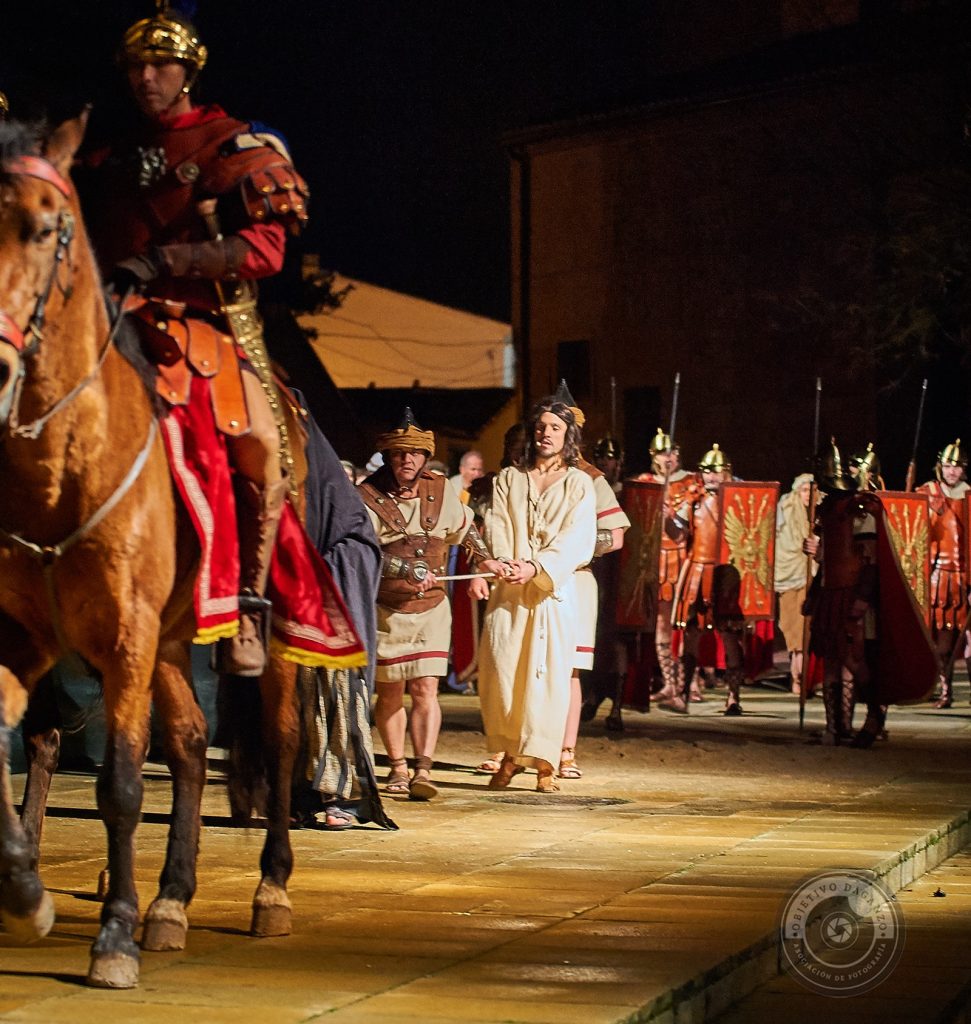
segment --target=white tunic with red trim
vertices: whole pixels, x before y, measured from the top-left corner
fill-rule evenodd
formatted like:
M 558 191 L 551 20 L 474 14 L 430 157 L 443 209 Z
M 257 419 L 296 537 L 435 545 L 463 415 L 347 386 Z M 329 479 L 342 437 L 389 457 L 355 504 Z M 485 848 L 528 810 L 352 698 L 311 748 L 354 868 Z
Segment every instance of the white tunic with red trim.
M 377 647 L 376 682 L 399 682 L 426 676 L 442 677 L 447 673 L 451 635 L 451 608 L 447 599 L 429 610 L 413 613 L 399 612 L 377 605 Z M 458 544 L 464 537 L 473 521 L 472 511 L 462 503 L 452 487 L 445 486 L 441 514 L 430 535 L 442 539 L 449 545 Z M 420 526 L 420 500 L 416 498 L 396 500 L 408 530 L 408 535 L 425 535 Z M 403 537 L 368 508 L 368 514 L 382 547 Z
M 598 586 L 589 565 L 577 572 L 576 583 L 579 614 L 577 644 L 573 668 L 584 670 L 593 669 L 598 609 Z M 619 504 L 617 496 L 604 476 L 600 475 L 592 478 L 596 502 L 597 530 L 629 529 L 631 524 L 629 519 Z

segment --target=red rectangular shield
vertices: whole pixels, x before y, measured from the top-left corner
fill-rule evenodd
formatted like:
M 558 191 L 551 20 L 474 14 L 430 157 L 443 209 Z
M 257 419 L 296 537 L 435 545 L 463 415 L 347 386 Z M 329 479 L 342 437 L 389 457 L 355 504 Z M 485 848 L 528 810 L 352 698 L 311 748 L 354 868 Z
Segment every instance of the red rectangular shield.
M 929 495 L 919 492 L 877 491 L 886 515 L 891 544 L 896 552 L 903 574 L 911 589 L 927 625 L 931 622 L 930 590 Z
M 655 627 L 659 573 L 664 488 L 660 482 L 625 480 L 620 502 L 631 523 L 621 550 L 621 569 L 616 615 L 618 627 L 653 631 Z
M 746 619 L 753 621 L 775 619 L 774 565 L 775 554 L 776 516 L 780 487 L 778 482 L 728 481 L 719 487 L 719 516 L 718 563 L 734 565 L 740 576 L 740 605 Z

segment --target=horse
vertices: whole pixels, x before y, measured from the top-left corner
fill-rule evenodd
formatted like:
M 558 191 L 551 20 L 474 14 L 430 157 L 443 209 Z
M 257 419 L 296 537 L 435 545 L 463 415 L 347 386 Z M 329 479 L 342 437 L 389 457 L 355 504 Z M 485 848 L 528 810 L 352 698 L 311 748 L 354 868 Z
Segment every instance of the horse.
M 96 787 L 98 809 L 107 831 L 108 886 L 86 976 L 90 986 L 128 989 L 138 983 L 139 950 L 134 937 L 139 915 L 134 873 L 134 839 L 143 797 L 142 766 L 147 752 L 150 702 L 160 714 L 173 786 L 171 826 L 159 888 L 144 917 L 143 949 L 184 949 L 188 924 L 185 911 L 195 891 L 202 791 L 205 783 L 207 727 L 190 684 L 189 641 L 194 632 L 192 590 L 199 547 L 172 485 L 155 402 L 136 369 L 116 348 L 98 272 L 69 171 L 86 129 L 86 112 L 36 141 L 21 124 L 0 125 L 0 471 L 5 485 L 0 491 L 0 921 L 18 942 L 37 941 L 54 926 L 54 903 L 39 878 L 38 861 L 43 812 L 57 751 L 57 734 L 40 681 L 64 652 L 76 652 L 102 680 L 107 749 Z M 295 665 L 272 656 L 257 686 L 263 716 L 257 731 L 266 765 L 266 837 L 260 859 L 262 875 L 252 902 L 252 935 L 288 935 L 292 914 L 286 887 L 294 863 L 289 839 L 290 790 L 299 737 Z M 13 810 L 9 763 L 11 736 L 25 715 L 29 772 L 20 820 Z

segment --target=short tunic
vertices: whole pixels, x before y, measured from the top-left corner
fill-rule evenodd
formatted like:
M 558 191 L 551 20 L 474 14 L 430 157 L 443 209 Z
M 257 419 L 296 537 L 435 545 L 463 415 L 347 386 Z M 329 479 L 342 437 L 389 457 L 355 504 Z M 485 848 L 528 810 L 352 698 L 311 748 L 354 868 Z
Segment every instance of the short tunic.
M 593 669 L 599 602 L 599 594 L 597 582 L 589 564 L 577 573 L 576 582 L 579 615 L 576 652 L 574 662 L 574 669 L 587 670 Z M 597 530 L 629 529 L 631 524 L 629 519 L 618 503 L 617 497 L 604 475 L 592 477 L 596 503 Z
M 413 613 L 395 611 L 377 603 L 377 660 L 375 678 L 377 683 L 398 682 L 427 676 L 440 677 L 447 673 L 451 634 L 451 608 L 447 599 L 427 610 Z M 452 487 L 446 486 L 443 493 L 443 507 L 437 523 L 430 536 L 440 538 L 450 545 L 460 543 L 473 521 L 472 511 L 463 504 Z M 394 499 L 389 496 L 388 500 L 395 500 L 407 525 L 408 535 L 425 535 L 420 526 L 420 502 L 418 498 Z M 394 531 L 368 507 L 368 514 L 382 547 L 402 538 L 403 534 Z

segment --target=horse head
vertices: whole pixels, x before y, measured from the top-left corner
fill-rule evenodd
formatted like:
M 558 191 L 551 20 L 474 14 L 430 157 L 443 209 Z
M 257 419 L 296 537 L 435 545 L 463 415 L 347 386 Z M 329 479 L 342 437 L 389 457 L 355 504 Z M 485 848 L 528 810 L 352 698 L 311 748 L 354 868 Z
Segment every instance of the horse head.
M 66 266 L 78 216 L 77 198 L 67 176 L 85 130 L 87 111 L 77 118 L 64 123 L 44 139 L 31 127 L 12 122 L 0 125 L 0 429 L 8 424 L 27 371 L 27 362 L 40 346 L 49 301 L 58 285 L 55 301 L 66 301 L 70 289 L 58 278 Z

